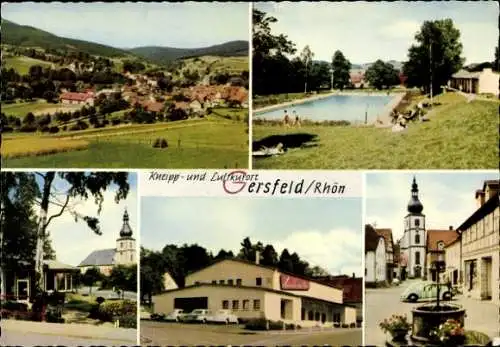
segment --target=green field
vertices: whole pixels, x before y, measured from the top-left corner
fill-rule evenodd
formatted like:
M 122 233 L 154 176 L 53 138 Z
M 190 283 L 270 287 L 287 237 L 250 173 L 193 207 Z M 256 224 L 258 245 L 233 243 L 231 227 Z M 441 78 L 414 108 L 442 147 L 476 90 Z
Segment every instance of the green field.
M 48 113 L 49 114 L 53 114 L 59 111 L 66 112 L 73 112 L 82 107 L 82 105 L 57 104 L 49 103 L 45 102 L 45 100 L 39 100 L 41 101 L 28 102 L 24 102 L 12 104 L 2 104 L 1 107 L 2 112 L 8 116 L 13 116 L 23 118 L 31 111 L 36 117 L 36 115 Z
M 411 123 L 406 131 L 399 133 L 392 133 L 390 128 L 339 126 L 303 126 L 299 129 L 267 125 L 253 125 L 253 141 L 267 138 L 273 142 L 281 142 L 294 141 L 293 146 L 289 145 L 289 151 L 280 156 L 253 160 L 253 168 L 258 169 L 498 169 L 499 161 L 498 143 L 499 137 L 498 102 L 477 100 L 467 103 L 465 98 L 452 92 L 435 98 L 435 102 L 441 103 L 428 113 L 429 122 Z M 309 141 L 309 145 L 303 143 L 302 149 L 300 141 Z M 279 137 L 273 139 L 269 137 L 274 135 Z M 315 141 L 310 141 L 315 136 Z
M 203 57 L 185 59 L 183 60 L 185 64 L 185 68 L 192 71 L 193 70 L 199 71 L 200 73 L 204 73 L 205 70 L 209 65 L 211 72 L 226 72 L 230 74 L 239 74 L 243 71 L 249 71 L 249 62 L 248 57 L 225 57 L 205 56 L 201 56 Z
M 30 66 L 39 65 L 43 67 L 51 67 L 52 63 L 41 60 L 31 58 L 23 56 L 19 56 L 17 57 L 6 57 L 4 60 L 5 68 L 9 69 L 12 68 L 17 71 L 21 75 L 25 75 L 29 73 Z
M 150 125 L 142 125 L 122 126 L 71 133 L 63 136 L 59 135 L 52 136 L 48 135 L 8 136 L 2 147 L 3 167 L 16 168 L 36 167 L 41 168 L 66 168 L 70 167 L 81 168 L 221 168 L 248 168 L 248 142 L 247 125 L 243 122 L 224 120 L 217 121 L 211 120 L 197 120 L 195 121 L 183 121 Z M 18 149 L 20 141 L 47 141 L 47 138 L 56 139 L 61 139 L 61 153 L 46 155 L 29 155 L 29 148 L 25 157 L 19 157 L 19 150 L 14 158 L 9 158 L 9 154 Z M 157 138 L 167 139 L 169 147 L 163 149 L 153 148 L 153 144 Z M 71 151 L 70 147 L 73 141 L 83 141 L 87 143 L 87 148 Z

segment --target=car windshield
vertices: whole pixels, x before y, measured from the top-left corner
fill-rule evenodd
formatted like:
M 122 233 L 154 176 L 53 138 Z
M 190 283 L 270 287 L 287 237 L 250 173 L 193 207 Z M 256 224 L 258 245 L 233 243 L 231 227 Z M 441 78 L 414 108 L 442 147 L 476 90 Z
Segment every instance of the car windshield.
M 195 309 L 197 310 L 194 310 L 193 309 L 192 314 L 202 314 L 203 312 L 203 310 L 199 309 Z

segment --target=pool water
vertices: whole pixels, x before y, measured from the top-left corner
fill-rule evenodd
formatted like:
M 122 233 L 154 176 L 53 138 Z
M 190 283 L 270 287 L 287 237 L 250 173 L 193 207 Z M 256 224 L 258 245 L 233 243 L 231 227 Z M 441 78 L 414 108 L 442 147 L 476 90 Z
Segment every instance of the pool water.
M 365 113 L 368 123 L 375 121 L 376 117 L 383 111 L 385 106 L 390 102 L 393 96 L 381 95 L 370 96 L 350 95 L 333 95 L 335 96 L 326 97 L 322 99 L 314 100 L 294 105 L 291 105 L 270 111 L 259 112 L 255 112 L 253 119 L 280 120 L 284 119 L 284 111 L 286 110 L 291 119 L 293 118 L 293 110 L 302 119 L 306 119 L 314 121 L 346 120 L 352 122 L 358 122 L 365 123 Z

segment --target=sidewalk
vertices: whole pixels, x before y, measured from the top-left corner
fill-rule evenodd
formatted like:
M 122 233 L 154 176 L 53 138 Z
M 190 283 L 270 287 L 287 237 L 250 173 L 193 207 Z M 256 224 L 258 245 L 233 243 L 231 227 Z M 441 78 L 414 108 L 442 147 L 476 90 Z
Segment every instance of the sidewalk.
M 87 324 L 63 324 L 55 323 L 37 322 L 14 320 L 10 320 L 2 319 L 1 323 L 2 335 L 8 335 L 9 331 L 13 332 L 30 333 L 45 335 L 52 335 L 88 339 L 96 339 L 112 341 L 130 341 L 131 344 L 137 344 L 137 329 L 131 329 L 119 328 L 100 326 L 95 326 Z

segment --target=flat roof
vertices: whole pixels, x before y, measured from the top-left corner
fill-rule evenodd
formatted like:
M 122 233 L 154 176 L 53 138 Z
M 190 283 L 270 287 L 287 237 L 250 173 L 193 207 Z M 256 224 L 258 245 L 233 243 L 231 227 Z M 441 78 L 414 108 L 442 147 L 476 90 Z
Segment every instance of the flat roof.
M 336 305 L 341 306 L 356 308 L 357 306 L 343 303 L 334 302 L 308 296 L 291 293 L 284 291 L 277 290 L 270 288 L 261 287 L 245 286 L 239 286 L 224 284 L 200 283 L 189 286 L 164 291 L 153 296 L 158 296 L 182 291 L 187 289 L 207 287 L 238 289 L 256 290 L 261 291 L 274 293 L 282 295 L 318 301 Z

